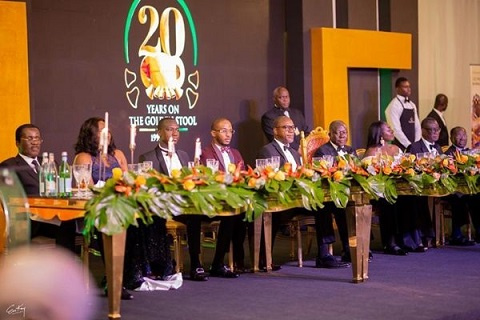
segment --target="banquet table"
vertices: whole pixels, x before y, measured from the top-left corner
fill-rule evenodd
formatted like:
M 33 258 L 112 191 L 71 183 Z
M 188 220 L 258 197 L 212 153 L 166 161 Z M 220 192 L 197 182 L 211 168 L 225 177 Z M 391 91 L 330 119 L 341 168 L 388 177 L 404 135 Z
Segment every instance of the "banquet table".
M 352 261 L 352 282 L 360 283 L 368 280 L 368 258 L 370 243 L 370 235 L 372 215 L 372 207 L 370 203 L 370 197 L 359 185 L 350 187 L 350 198 L 346 209 L 348 234 Z M 111 236 L 103 234 L 106 270 L 109 294 L 108 301 L 108 319 L 120 319 L 120 300 L 122 284 L 124 254 L 126 235 L 126 231 Z M 30 212 L 44 219 L 52 219 L 56 217 L 64 221 L 84 217 L 86 200 L 82 199 L 69 199 L 34 197 L 28 197 L 28 203 Z M 302 199 L 297 199 L 286 205 L 280 203 L 274 198 L 268 200 L 268 210 L 254 221 L 254 252 L 252 256 L 252 260 L 254 271 L 258 271 L 261 231 L 263 226 L 265 234 L 266 268 L 271 268 L 272 259 L 271 254 L 271 215 L 295 207 L 302 207 Z M 9 203 L 12 209 L 25 210 L 24 199 L 18 199 L 12 198 Z M 412 189 L 406 184 L 398 188 L 399 195 L 413 195 Z M 425 193 L 425 195 L 436 197 L 445 195 L 434 191 Z M 332 201 L 328 191 L 324 190 L 324 201 Z M 222 215 L 234 215 L 240 213 L 238 210 L 234 212 L 223 211 Z

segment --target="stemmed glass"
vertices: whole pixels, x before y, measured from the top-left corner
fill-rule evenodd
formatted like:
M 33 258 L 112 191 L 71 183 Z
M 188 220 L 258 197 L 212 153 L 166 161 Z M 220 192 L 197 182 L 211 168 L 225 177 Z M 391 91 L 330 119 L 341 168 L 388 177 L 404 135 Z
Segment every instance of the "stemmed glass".
M 91 164 L 74 164 L 72 167 L 73 174 L 76 182 L 77 190 L 75 197 L 80 198 L 85 198 L 89 196 L 88 187 L 89 184 L 91 179 L 91 172 L 92 168 Z
M 276 171 L 278 171 L 280 167 L 280 156 L 272 156 L 271 158 L 271 162 L 272 168 Z
M 266 163 L 266 159 L 256 159 L 256 169 L 260 172 L 261 172 L 265 169 Z
M 214 174 L 217 170 L 218 172 L 219 165 L 219 161 L 218 161 L 215 159 L 207 159 L 206 162 L 206 166 L 211 169 Z

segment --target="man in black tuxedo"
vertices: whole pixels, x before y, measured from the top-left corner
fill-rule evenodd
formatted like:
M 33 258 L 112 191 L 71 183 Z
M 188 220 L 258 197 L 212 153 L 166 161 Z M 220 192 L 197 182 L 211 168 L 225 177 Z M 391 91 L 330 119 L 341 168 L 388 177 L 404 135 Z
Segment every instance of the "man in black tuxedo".
M 273 124 L 273 128 L 274 140 L 262 148 L 257 155 L 257 159 L 263 159 L 275 156 L 280 156 L 280 164 L 281 168 L 287 162 L 291 163 L 293 171 L 302 164 L 300 155 L 296 149 L 289 146 L 294 141 L 295 131 L 295 126 L 291 118 L 285 116 L 281 116 L 276 118 Z M 316 267 L 327 268 L 338 268 L 347 267 L 348 264 L 336 260 L 333 256 L 329 254 L 328 247 L 328 243 L 322 239 L 333 232 L 333 228 L 331 215 L 320 212 L 311 212 L 301 208 L 286 211 L 282 213 L 290 216 L 293 214 L 314 214 L 316 223 L 316 229 L 318 245 L 318 255 L 316 261 Z M 279 228 L 281 218 L 279 213 L 272 214 L 272 251 L 276 234 Z M 276 269 L 272 265 L 272 270 Z
M 452 229 L 451 238 L 449 242 L 450 245 L 467 246 L 475 245 L 475 242 L 468 239 L 462 235 L 461 230 L 462 226 L 469 223 L 469 212 L 468 208 L 470 208 L 470 213 L 475 230 L 480 227 L 480 211 L 477 210 L 480 199 L 480 195 L 469 195 L 453 194 L 444 198 L 445 200 L 450 202 L 452 210 Z M 445 152 L 446 155 L 454 156 L 456 152 L 462 153 L 469 150 L 466 146 L 467 142 L 467 133 L 464 127 L 455 127 L 451 130 L 450 135 L 452 144 Z
M 426 116 L 432 118 L 436 120 L 441 130 L 440 133 L 439 138 L 437 142 L 441 147 L 448 146 L 449 140 L 448 130 L 446 126 L 446 122 L 444 117 L 444 113 L 448 106 L 448 97 L 444 94 L 438 94 L 435 99 L 434 105 L 432 111 Z
M 290 143 L 290 147 L 296 150 L 299 150 L 300 132 L 304 131 L 307 136 L 310 131 L 306 124 L 305 119 L 301 111 L 294 108 L 290 108 L 290 98 L 288 90 L 284 86 L 280 86 L 274 89 L 273 94 L 274 107 L 264 113 L 261 119 L 262 128 L 266 137 L 269 142 L 273 141 L 274 137 L 274 122 L 277 117 L 282 116 L 286 116 L 292 119 L 293 123 L 295 124 L 294 135 L 294 140 Z
M 329 128 L 329 133 L 330 141 L 316 150 L 314 157 L 321 157 L 327 155 L 336 156 L 343 156 L 347 154 L 356 156 L 355 150 L 350 146 L 347 145 L 348 135 L 348 129 L 345 123 L 340 120 L 335 120 L 330 123 Z M 350 251 L 348 241 L 348 234 L 345 209 L 341 208 L 337 208 L 333 202 L 326 202 L 324 208 L 320 210 L 325 215 L 331 215 L 333 212 L 342 244 L 342 261 L 347 262 L 351 262 Z M 317 241 L 323 241 L 328 244 L 335 242 L 335 235 L 332 228 L 325 238 L 321 239 Z
M 434 233 L 428 205 L 428 198 L 417 196 L 404 196 L 401 201 L 405 204 L 404 214 L 400 215 L 400 225 L 403 236 L 403 244 L 404 250 L 412 252 L 425 252 L 434 236 Z M 441 129 L 437 121 L 434 118 L 428 117 L 421 121 L 421 129 L 422 135 L 421 139 L 408 146 L 406 152 L 418 155 L 422 153 L 429 153 L 435 156 L 443 153 L 441 147 L 437 143 Z
M 39 178 L 38 171 L 40 167 L 39 157 L 43 140 L 40 133 L 40 129 L 36 126 L 32 124 L 23 124 L 16 129 L 15 136 L 16 145 L 18 150 L 18 154 L 0 163 L 0 167 L 6 167 L 14 169 L 20 181 L 24 188 L 27 195 L 39 196 Z M 65 221 L 58 225 L 40 221 L 31 220 L 31 238 L 42 236 L 55 238 L 57 244 L 75 253 L 75 238 L 76 224 L 75 220 Z
M 185 151 L 175 149 L 174 153 L 170 154 L 168 147 L 170 137 L 175 145 L 180 139 L 179 127 L 176 121 L 172 118 L 163 118 L 158 125 L 159 143 L 155 149 L 140 156 L 139 161 L 152 161 L 155 169 L 164 174 L 170 175 L 173 169 L 180 169 L 188 165 L 189 157 Z M 200 244 L 201 222 L 206 218 L 201 215 L 190 215 L 186 216 L 178 216 L 174 219 L 187 225 L 187 236 L 191 266 L 190 279 L 196 281 L 207 281 L 208 277 L 199 259 L 200 251 Z M 228 247 L 231 239 L 231 234 L 220 229 L 216 249 L 220 252 L 228 251 Z M 222 265 L 211 274 L 216 276 L 215 271 L 218 271 L 218 275 L 231 279 L 239 276 Z M 226 250 L 222 249 L 226 246 Z

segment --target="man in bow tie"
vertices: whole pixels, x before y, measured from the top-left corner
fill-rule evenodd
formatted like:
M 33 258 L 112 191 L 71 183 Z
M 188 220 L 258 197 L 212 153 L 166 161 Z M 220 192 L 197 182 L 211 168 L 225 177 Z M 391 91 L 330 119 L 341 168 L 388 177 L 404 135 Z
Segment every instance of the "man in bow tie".
M 449 245 L 469 246 L 474 245 L 475 241 L 470 240 L 463 236 L 461 230 L 462 226 L 467 224 L 470 222 L 470 216 L 474 227 L 476 230 L 480 230 L 480 210 L 478 210 L 480 201 L 480 197 L 478 194 L 472 195 L 453 194 L 444 198 L 446 201 L 450 202 L 452 210 L 452 230 Z M 457 151 L 461 153 L 470 150 L 466 147 L 467 141 L 467 133 L 465 128 L 461 127 L 455 127 L 450 131 L 450 136 L 452 144 L 445 152 L 446 155 L 454 156 Z M 479 235 L 480 231 L 476 231 Z M 470 208 L 470 215 L 469 214 L 469 210 Z
M 316 261 L 316 267 L 323 268 L 339 268 L 348 267 L 348 263 L 338 261 L 328 252 L 328 242 L 322 240 L 330 235 L 333 231 L 331 214 L 325 214 L 320 211 L 311 211 L 301 208 L 296 208 L 272 215 L 272 251 L 275 237 L 280 225 L 281 220 L 285 220 L 293 215 L 302 214 L 315 216 L 317 240 L 322 239 L 318 243 L 318 255 Z M 296 150 L 290 147 L 284 148 L 293 142 L 295 126 L 291 118 L 282 115 L 275 119 L 273 127 L 274 138 L 272 142 L 264 146 L 259 152 L 257 156 L 258 159 L 264 159 L 276 156 L 280 156 L 280 167 L 283 167 L 287 161 L 292 165 L 292 170 L 296 170 L 298 166 L 302 165 L 301 155 Z M 260 261 L 265 267 L 264 257 L 265 255 L 264 246 L 261 246 L 261 256 Z M 273 272 L 280 267 L 272 265 Z
M 241 214 L 236 216 L 220 217 L 220 227 L 219 227 L 215 253 L 210 272 L 210 276 L 215 276 L 227 278 L 234 278 L 238 277 L 238 273 L 242 273 L 245 271 L 244 264 L 244 252 L 243 245 L 246 233 L 246 225 L 243 219 L 245 215 Z M 244 169 L 244 162 L 240 153 L 237 149 L 230 147 L 230 143 L 235 132 L 230 121 L 225 118 L 218 118 L 213 121 L 211 125 L 211 130 L 212 142 L 203 149 L 201 154 L 200 161 L 205 166 L 208 159 L 216 159 L 219 163 L 219 170 L 228 173 L 230 164 L 234 164 L 237 168 L 239 165 L 242 170 Z M 224 255 L 229 251 L 230 241 L 233 245 L 233 252 L 235 273 L 224 264 Z M 200 223 L 197 227 L 198 236 L 200 236 Z M 198 243 L 198 251 L 200 248 L 200 243 Z
M 404 201 L 408 203 L 407 208 L 400 218 L 401 231 L 403 234 L 403 246 L 406 251 L 424 252 L 434 237 L 432 222 L 429 210 L 427 197 L 411 196 L 404 196 Z M 440 146 L 437 143 L 441 130 L 437 122 L 434 118 L 426 117 L 421 123 L 421 129 L 422 135 L 419 140 L 409 145 L 406 152 L 418 155 L 424 153 L 429 153 L 435 155 L 439 155 L 443 153 Z
M 421 137 L 421 128 L 416 105 L 410 100 L 411 88 L 408 79 L 401 77 L 395 81 L 396 96 L 391 101 L 385 110 L 385 114 L 387 122 L 394 131 L 395 139 L 394 143 L 400 147 L 400 149 L 404 150 L 412 143 L 420 139 Z
M 350 251 L 348 241 L 348 234 L 345 209 L 336 207 L 333 202 L 328 202 L 323 209 L 320 210 L 323 215 L 329 216 L 330 220 L 328 227 L 324 232 L 325 236 L 316 240 L 323 243 L 330 244 L 336 241 L 332 223 L 331 215 L 333 212 L 342 244 L 342 261 L 347 262 L 351 262 Z M 355 155 L 355 151 L 352 147 L 347 145 L 348 137 L 348 131 L 347 126 L 342 120 L 335 120 L 330 123 L 329 128 L 329 133 L 330 141 L 316 150 L 314 157 L 321 157 L 326 155 L 335 156 L 343 156 L 347 154 Z M 324 228 L 326 226 L 318 226 Z

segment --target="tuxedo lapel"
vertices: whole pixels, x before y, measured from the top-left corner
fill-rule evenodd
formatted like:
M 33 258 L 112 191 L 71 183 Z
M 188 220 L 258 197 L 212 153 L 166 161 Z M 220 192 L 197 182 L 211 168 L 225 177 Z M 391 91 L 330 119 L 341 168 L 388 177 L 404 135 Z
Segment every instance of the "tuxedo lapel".
M 34 179 L 38 179 L 38 173 L 36 173 L 30 165 L 19 155 L 16 156 L 17 165 L 20 167 L 25 168 L 25 173 L 29 176 Z
M 155 149 L 156 155 L 156 157 L 158 161 L 159 167 L 159 171 L 164 174 L 167 174 L 168 176 L 168 169 L 165 162 L 161 149 L 157 146 Z
M 217 161 L 219 161 L 219 170 L 225 172 L 226 172 L 226 168 L 222 154 L 219 150 L 217 150 L 219 149 L 212 144 L 209 147 L 211 148 L 212 154 L 214 154 Z

